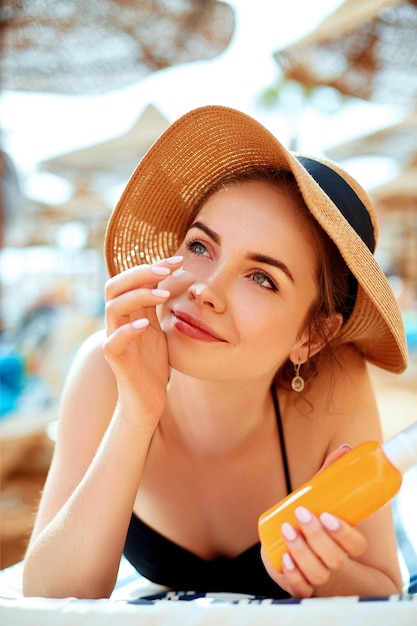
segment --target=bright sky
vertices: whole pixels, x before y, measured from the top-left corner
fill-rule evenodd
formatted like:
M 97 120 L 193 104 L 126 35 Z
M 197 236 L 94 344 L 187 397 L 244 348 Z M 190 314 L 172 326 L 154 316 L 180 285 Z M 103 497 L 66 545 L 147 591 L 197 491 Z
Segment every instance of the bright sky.
M 57 203 L 52 179 L 41 178 L 35 174 L 36 164 L 43 159 L 124 133 L 136 120 L 145 106 L 152 102 L 171 121 L 194 107 L 209 104 L 222 104 L 240 109 L 256 117 L 285 143 L 289 143 L 292 127 L 296 124 L 302 150 L 318 154 L 326 147 L 381 127 L 392 120 L 392 111 L 388 108 L 354 103 L 340 114 L 317 117 L 317 112 L 271 111 L 260 110 L 256 105 L 256 97 L 278 77 L 278 68 L 272 57 L 274 51 L 296 40 L 311 30 L 343 0 L 290 0 L 231 0 L 230 4 L 235 7 L 236 28 L 232 43 L 224 53 L 212 61 L 191 63 L 171 68 L 151 75 L 136 85 L 117 93 L 93 97 L 68 97 L 46 94 L 30 94 L 22 92 L 4 92 L 0 98 L 0 112 L 2 123 L 3 147 L 13 158 L 22 177 L 25 188 L 37 197 Z M 361 164 L 362 179 L 352 163 L 351 169 L 364 185 L 373 186 L 384 180 L 387 174 L 382 163 L 367 169 Z

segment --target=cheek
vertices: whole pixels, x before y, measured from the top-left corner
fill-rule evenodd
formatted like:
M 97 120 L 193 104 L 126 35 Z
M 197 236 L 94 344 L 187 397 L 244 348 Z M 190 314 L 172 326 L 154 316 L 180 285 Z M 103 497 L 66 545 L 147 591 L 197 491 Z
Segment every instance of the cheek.
M 287 294 L 284 298 L 279 295 L 270 299 L 275 300 L 266 307 L 263 299 L 258 303 L 252 293 L 252 299 L 240 299 L 240 306 L 235 308 L 234 313 L 235 324 L 239 338 L 256 352 L 262 353 L 273 359 L 273 355 L 278 356 L 279 360 L 286 359 L 289 353 L 296 343 L 302 341 L 306 334 L 307 323 L 313 296 L 300 298 L 292 298 Z
M 272 307 L 257 307 L 253 306 L 240 306 L 235 314 L 235 323 L 238 335 L 249 351 L 259 358 L 267 358 L 272 361 L 277 359 L 281 360 L 287 356 L 298 336 L 300 327 L 294 312 L 290 313 L 290 308 L 280 306 Z

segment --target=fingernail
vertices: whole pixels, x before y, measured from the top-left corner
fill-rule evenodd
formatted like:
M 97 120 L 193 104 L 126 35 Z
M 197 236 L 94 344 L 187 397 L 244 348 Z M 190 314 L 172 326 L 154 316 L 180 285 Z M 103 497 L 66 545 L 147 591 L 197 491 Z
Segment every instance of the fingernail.
M 177 255 L 166 259 L 166 262 L 171 265 L 175 265 L 182 262 L 183 260 L 183 256 L 179 255 Z
M 150 269 L 153 274 L 160 276 L 166 276 L 170 274 L 171 272 L 171 270 L 170 269 L 163 266 L 159 266 L 153 265 Z
M 294 512 L 297 519 L 301 524 L 308 524 L 313 520 L 312 515 L 309 510 L 304 507 L 301 507 L 301 506 L 296 508 Z
M 172 271 L 172 276 L 179 276 L 185 272 L 186 271 L 182 268 L 184 267 L 181 267 L 173 272 Z
M 340 527 L 340 522 L 338 518 L 331 514 L 325 512 L 320 515 L 320 520 L 323 525 L 327 530 L 331 531 L 335 531 L 339 529 Z
M 292 525 L 286 522 L 286 523 L 282 524 L 281 529 L 283 535 L 286 540 L 290 541 L 294 541 L 298 535 Z
M 338 449 L 347 449 L 351 450 L 353 449 L 351 445 L 347 443 L 343 443 L 345 444 L 340 445 Z
M 135 320 L 131 323 L 132 327 L 136 329 L 140 329 L 144 328 L 149 325 L 149 320 L 146 318 L 142 318 Z
M 295 569 L 295 565 L 293 560 L 289 553 L 284 553 L 283 558 L 283 565 L 286 570 L 288 570 L 292 571 Z
M 151 290 L 152 295 L 159 298 L 166 298 L 170 296 L 170 292 L 167 290 L 161 289 L 157 289 L 157 288 Z

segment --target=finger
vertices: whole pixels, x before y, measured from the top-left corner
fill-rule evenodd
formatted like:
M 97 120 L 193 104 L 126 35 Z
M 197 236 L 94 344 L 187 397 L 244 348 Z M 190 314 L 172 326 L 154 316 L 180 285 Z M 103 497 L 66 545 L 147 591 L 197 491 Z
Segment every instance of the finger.
M 283 589 L 295 597 L 300 598 L 306 598 L 311 596 L 313 592 L 313 587 L 305 578 L 290 555 L 286 552 L 283 556 L 282 563 L 282 573 L 275 569 L 270 562 L 262 547 L 261 549 L 261 557 L 266 570 L 272 580 L 278 584 Z
M 288 591 L 294 598 L 307 598 L 312 596 L 314 589 L 313 585 L 309 582 L 300 570 L 295 562 L 289 553 L 284 553 L 282 561 L 282 567 L 285 578 L 285 583 Z
M 343 444 L 338 448 L 329 453 L 319 471 L 320 472 L 322 471 L 332 464 L 340 458 L 352 450 L 352 446 L 349 444 Z
M 347 558 L 347 551 L 339 543 L 333 535 L 329 533 L 317 517 L 304 507 L 297 507 L 295 510 L 295 515 L 300 525 L 300 529 L 310 548 L 325 566 L 329 570 L 339 569 L 345 562 Z M 309 580 L 312 579 L 308 576 Z
M 105 313 L 107 334 L 111 334 L 120 326 L 141 318 L 148 318 L 152 326 L 159 329 L 159 324 L 156 313 L 156 306 L 166 301 L 170 295 L 169 291 L 157 288 L 153 289 L 146 289 L 142 288 L 133 290 L 106 302 L 105 309 Z
M 157 261 L 155 265 L 160 265 L 167 266 L 172 269 L 175 265 L 175 270 L 178 266 L 182 265 L 184 259 L 183 255 L 176 255 Z
M 288 523 L 284 523 L 281 528 L 282 533 L 290 555 L 306 580 L 313 586 L 318 586 L 324 584 L 329 579 L 330 571 L 315 552 L 301 532 Z
M 169 276 L 172 270 L 168 267 L 156 265 L 140 265 L 129 269 L 111 278 L 106 282 L 105 289 L 105 298 L 107 302 L 121 295 L 140 288 L 149 288 L 156 287 L 159 281 Z
M 363 534 L 356 528 L 351 526 L 339 518 L 329 513 L 323 512 L 319 517 L 321 523 L 333 540 L 337 542 L 340 547 L 351 557 L 357 557 L 363 554 L 367 546 L 367 541 Z
M 149 324 L 149 320 L 147 318 L 144 318 L 133 321 L 133 322 L 119 327 L 116 332 L 107 337 L 103 343 L 103 350 L 106 357 L 110 359 L 116 358 L 124 354 L 126 350 L 133 340 L 141 333 L 145 332 Z
M 183 256 L 178 255 L 165 259 L 161 260 L 152 265 L 140 265 L 130 268 L 111 278 L 106 282 L 105 289 L 105 298 L 106 302 L 111 300 L 127 292 L 143 287 L 148 288 L 157 287 L 158 283 L 166 278 L 180 268 L 183 262 Z

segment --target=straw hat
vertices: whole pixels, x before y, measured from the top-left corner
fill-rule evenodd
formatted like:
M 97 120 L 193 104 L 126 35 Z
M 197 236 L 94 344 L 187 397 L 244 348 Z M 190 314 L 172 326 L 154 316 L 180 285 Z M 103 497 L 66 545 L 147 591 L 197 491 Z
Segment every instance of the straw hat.
M 246 114 L 221 106 L 208 106 L 191 111 L 172 124 L 146 154 L 134 172 L 110 218 L 106 234 L 105 249 L 108 268 L 111 276 L 140 263 L 150 263 L 174 254 L 182 240 L 194 211 L 205 194 L 214 184 L 229 175 L 259 166 L 264 166 L 288 170 L 293 172 L 309 210 L 336 245 L 358 283 L 354 309 L 339 334 L 340 341 L 355 343 L 369 361 L 385 369 L 400 373 L 407 366 L 407 351 L 401 315 L 391 287 L 373 255 L 377 232 L 376 215 L 368 196 L 358 183 L 339 167 L 331 162 L 289 152 L 267 129 Z

